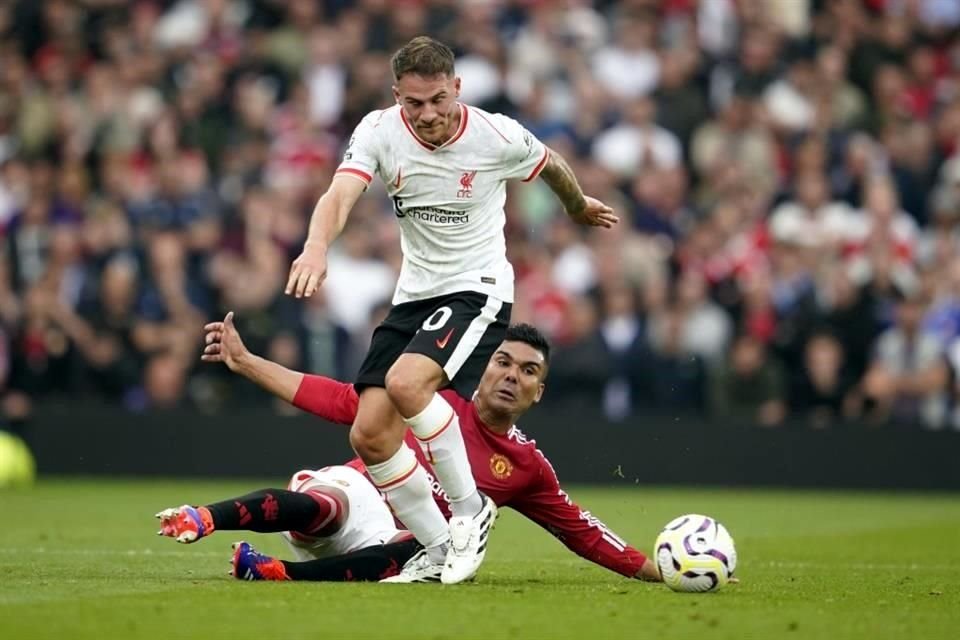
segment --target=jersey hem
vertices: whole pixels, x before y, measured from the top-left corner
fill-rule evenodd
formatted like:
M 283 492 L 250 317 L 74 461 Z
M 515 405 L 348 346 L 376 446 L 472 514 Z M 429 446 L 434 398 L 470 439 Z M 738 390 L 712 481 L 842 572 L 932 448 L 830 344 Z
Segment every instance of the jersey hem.
M 459 287 L 450 290 L 442 289 L 430 290 L 426 292 L 414 294 L 395 292 L 391 304 L 395 306 L 401 304 L 420 301 L 442 296 L 446 296 L 461 293 L 475 293 L 492 297 L 497 299 L 504 303 L 513 304 L 514 300 L 513 294 L 507 295 L 495 288 L 465 288 Z

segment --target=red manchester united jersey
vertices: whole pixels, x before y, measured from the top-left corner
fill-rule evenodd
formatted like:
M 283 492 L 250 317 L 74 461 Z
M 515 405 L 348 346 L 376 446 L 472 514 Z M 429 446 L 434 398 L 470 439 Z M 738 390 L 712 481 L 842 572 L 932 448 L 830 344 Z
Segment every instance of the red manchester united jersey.
M 482 423 L 473 402 L 464 399 L 452 391 L 441 391 L 442 395 L 457 413 L 471 466 L 479 490 L 492 498 L 499 507 L 509 507 L 519 512 L 547 530 L 578 555 L 630 578 L 637 574 L 646 557 L 625 542 L 598 519 L 575 504 L 561 488 L 554 469 L 534 441 L 529 439 L 514 425 L 506 434 L 496 433 Z M 320 376 L 306 375 L 293 401 L 296 406 L 330 421 L 342 424 L 352 424 L 357 412 L 358 399 L 353 386 Z M 447 498 L 416 438 L 408 431 L 406 440 L 429 475 L 435 499 L 446 516 L 451 515 Z M 354 459 L 347 464 L 365 472 L 362 461 Z

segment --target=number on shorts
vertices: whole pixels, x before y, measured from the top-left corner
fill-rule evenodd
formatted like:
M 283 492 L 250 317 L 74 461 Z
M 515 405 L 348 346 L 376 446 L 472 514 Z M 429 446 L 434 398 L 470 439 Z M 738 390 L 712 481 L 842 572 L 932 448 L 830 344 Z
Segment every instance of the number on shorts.
M 439 308 L 424 321 L 422 325 L 422 329 L 428 331 L 436 330 L 442 328 L 449 320 L 452 315 L 452 310 L 448 307 L 444 306 Z

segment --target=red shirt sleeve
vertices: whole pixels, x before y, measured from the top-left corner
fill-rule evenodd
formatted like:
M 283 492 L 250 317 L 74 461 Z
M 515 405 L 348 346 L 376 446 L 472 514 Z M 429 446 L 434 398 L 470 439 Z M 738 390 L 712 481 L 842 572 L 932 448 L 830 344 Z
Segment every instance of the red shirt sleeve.
M 305 374 L 298 388 L 293 400 L 293 406 L 335 423 L 349 425 L 353 423 L 357 413 L 359 399 L 352 384 L 341 382 L 324 376 Z
M 568 548 L 582 557 L 608 569 L 628 577 L 635 577 L 646 559 L 645 555 L 629 545 L 598 519 L 575 504 L 561 488 L 553 467 L 540 452 L 536 451 L 542 470 L 541 481 L 528 493 L 513 501 L 509 505 L 550 532 Z

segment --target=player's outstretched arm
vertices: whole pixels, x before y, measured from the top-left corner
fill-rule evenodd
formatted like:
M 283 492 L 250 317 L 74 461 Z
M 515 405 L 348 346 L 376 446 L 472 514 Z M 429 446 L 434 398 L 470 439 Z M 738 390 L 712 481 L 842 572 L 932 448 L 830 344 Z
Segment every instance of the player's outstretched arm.
M 585 195 L 580 186 L 572 169 L 563 157 L 554 150 L 548 149 L 549 156 L 546 164 L 539 175 L 548 185 L 560 200 L 569 216 L 579 224 L 609 228 L 618 223 L 619 219 L 613 212 L 612 208 L 594 198 Z
M 303 410 L 335 423 L 350 425 L 355 420 L 358 404 L 358 397 L 352 385 L 322 376 L 303 373 L 289 369 L 275 362 L 251 353 L 244 344 L 233 322 L 233 314 L 231 310 L 222 321 L 205 324 L 205 348 L 201 358 L 204 362 L 223 362 L 232 371 L 241 375 L 275 396 Z
M 205 325 L 205 346 L 201 359 L 206 362 L 222 362 L 232 371 L 250 380 L 265 390 L 291 404 L 303 379 L 304 374 L 289 369 L 277 363 L 251 353 L 244 344 L 233 322 L 233 311 L 227 314 L 222 322 L 213 322 Z
M 566 547 L 578 555 L 607 569 L 627 577 L 649 581 L 661 581 L 659 573 L 652 560 L 630 545 L 588 512 L 569 500 L 565 492 L 548 490 L 533 493 L 510 505 L 559 539 Z
M 335 176 L 326 193 L 319 199 L 311 217 L 307 236 L 302 253 L 293 261 L 284 293 L 300 298 L 312 296 L 321 285 L 326 276 L 327 265 L 326 256 L 329 246 L 342 230 L 353 207 L 366 187 L 366 182 L 349 174 Z
M 654 562 L 617 535 L 598 519 L 572 501 L 561 488 L 553 467 L 540 452 L 536 453 L 542 469 L 540 480 L 511 502 L 510 506 L 545 529 L 557 538 L 569 549 L 578 555 L 607 569 L 627 577 L 649 581 L 661 581 L 660 575 Z

